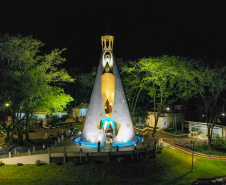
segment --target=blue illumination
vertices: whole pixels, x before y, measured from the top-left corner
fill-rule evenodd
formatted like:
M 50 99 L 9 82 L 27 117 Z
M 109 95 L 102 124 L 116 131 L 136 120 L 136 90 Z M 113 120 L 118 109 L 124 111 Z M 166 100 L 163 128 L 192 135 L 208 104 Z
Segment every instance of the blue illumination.
M 84 142 L 81 141 L 81 137 L 76 138 L 75 140 L 74 136 L 71 140 L 76 144 L 79 145 L 81 144 L 81 146 L 94 147 L 98 147 L 98 143 Z M 104 142 L 102 142 L 101 144 L 100 142 L 100 147 L 104 147 Z
M 142 138 L 138 136 L 136 136 L 137 140 L 138 141 L 125 142 L 117 143 L 113 142 L 113 147 L 118 147 L 116 146 L 121 147 L 129 146 L 141 143 L 142 142 Z
M 115 121 L 110 119 L 110 117 L 106 117 L 106 119 L 101 120 L 101 129 L 103 129 L 103 127 L 107 127 L 105 128 L 110 129 L 112 127 L 113 130 L 116 130 L 116 122 Z
M 116 147 L 123 147 L 130 146 L 141 143 L 142 142 L 142 138 L 138 136 L 136 136 L 137 141 L 124 142 L 118 143 L 113 142 L 113 145 L 111 146 Z M 75 140 L 74 136 L 71 140 L 76 144 L 78 145 L 81 144 L 81 146 L 94 147 L 98 147 L 98 143 L 84 142 L 81 141 L 81 137 L 76 138 Z M 104 147 L 105 142 L 103 142 L 99 145 L 102 147 Z

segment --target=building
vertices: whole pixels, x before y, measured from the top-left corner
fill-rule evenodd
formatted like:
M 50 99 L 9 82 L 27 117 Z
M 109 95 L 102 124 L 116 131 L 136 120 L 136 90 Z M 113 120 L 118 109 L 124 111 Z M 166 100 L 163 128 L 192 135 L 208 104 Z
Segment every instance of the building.
M 37 119 L 42 119 L 46 118 L 47 112 L 35 112 L 35 116 L 37 116 Z M 50 113 L 55 116 L 56 116 L 56 115 L 61 118 L 63 115 L 67 115 L 67 111 L 60 111 L 56 113 Z
M 177 124 L 181 124 L 183 125 L 182 123 L 184 122 L 184 118 L 183 114 L 179 113 L 168 112 L 165 112 L 161 113 L 159 118 L 158 119 L 157 127 L 160 129 L 168 128 L 169 126 L 173 127 Z M 154 127 L 155 121 L 155 114 L 157 114 L 157 112 L 149 112 L 148 118 L 146 122 L 147 126 Z
M 189 136 L 192 137 L 196 137 L 204 139 L 208 139 L 207 136 L 208 132 L 207 127 L 207 123 L 200 122 L 188 121 L 187 121 L 189 125 Z M 213 129 L 213 133 L 212 137 L 214 138 L 216 136 L 220 136 L 222 138 L 226 139 L 226 126 L 220 125 L 215 125 Z
M 84 103 L 80 104 L 80 105 L 73 108 L 72 109 L 72 117 L 76 118 L 77 117 L 86 117 L 87 115 L 89 104 L 85 103 Z

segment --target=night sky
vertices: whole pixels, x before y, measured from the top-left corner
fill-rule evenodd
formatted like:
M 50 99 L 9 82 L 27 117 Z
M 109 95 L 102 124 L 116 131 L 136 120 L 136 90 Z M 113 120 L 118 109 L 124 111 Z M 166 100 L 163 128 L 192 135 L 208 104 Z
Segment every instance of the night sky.
M 124 60 L 134 60 L 151 56 L 173 55 L 193 58 L 213 59 L 226 59 L 226 32 L 225 28 L 226 22 L 226 10 L 225 1 L 211 0 L 167 0 L 169 1 L 151 0 L 146 1 L 138 0 L 103 1 L 71 0 L 36 0 L 0 0 L 0 34 L 16 34 L 20 33 L 24 36 L 31 35 L 45 43 L 44 52 L 49 52 L 51 49 L 67 47 L 67 51 L 63 55 L 67 60 L 64 67 L 68 69 L 70 68 L 83 67 L 87 68 L 97 67 L 101 53 L 101 44 L 100 39 L 101 35 L 110 34 L 115 36 L 114 49 L 114 54 L 116 58 L 121 58 Z

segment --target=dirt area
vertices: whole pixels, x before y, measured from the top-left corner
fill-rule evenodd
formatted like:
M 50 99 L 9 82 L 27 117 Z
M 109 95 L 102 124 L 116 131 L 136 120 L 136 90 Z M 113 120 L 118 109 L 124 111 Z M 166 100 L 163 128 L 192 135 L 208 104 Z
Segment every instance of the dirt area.
M 29 135 L 31 140 L 33 140 L 33 142 L 37 142 L 38 141 L 42 138 L 44 138 L 46 132 L 48 135 L 52 134 L 56 137 L 58 132 L 67 131 L 71 128 L 77 128 L 80 130 L 78 131 L 83 131 L 83 129 L 84 123 L 82 124 L 75 124 L 69 127 L 65 127 L 65 126 L 54 128 L 49 129 L 41 128 L 37 130 L 39 131 L 35 132 L 31 132 Z M 3 137 L 0 137 L 0 145 L 3 144 L 6 136 L 6 135 L 5 133 Z M 17 138 L 17 135 L 14 135 L 15 138 Z M 25 134 L 24 137 L 25 139 Z

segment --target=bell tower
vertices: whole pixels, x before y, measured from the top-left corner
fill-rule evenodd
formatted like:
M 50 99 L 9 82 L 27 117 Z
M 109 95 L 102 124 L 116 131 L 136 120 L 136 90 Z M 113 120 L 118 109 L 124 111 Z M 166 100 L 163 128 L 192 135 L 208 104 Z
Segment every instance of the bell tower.
M 101 36 L 102 48 L 102 50 L 113 50 L 113 48 L 114 36 L 108 35 L 104 35 L 106 36 Z

